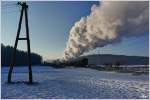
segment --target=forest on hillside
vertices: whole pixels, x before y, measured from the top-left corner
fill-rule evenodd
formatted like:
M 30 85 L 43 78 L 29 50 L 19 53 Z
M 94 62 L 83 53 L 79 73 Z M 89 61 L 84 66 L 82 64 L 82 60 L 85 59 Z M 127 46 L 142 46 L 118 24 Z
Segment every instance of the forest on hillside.
M 5 46 L 4 44 L 1 44 L 1 66 L 9 66 L 10 64 L 12 54 L 13 50 L 13 47 L 9 46 Z M 16 53 L 16 60 L 14 65 L 17 66 L 23 66 L 28 64 L 28 58 L 27 60 L 28 56 L 28 53 L 26 51 L 18 50 L 17 48 Z M 42 62 L 42 56 L 40 56 L 40 55 L 35 53 L 31 53 L 31 59 L 32 65 L 40 65 Z

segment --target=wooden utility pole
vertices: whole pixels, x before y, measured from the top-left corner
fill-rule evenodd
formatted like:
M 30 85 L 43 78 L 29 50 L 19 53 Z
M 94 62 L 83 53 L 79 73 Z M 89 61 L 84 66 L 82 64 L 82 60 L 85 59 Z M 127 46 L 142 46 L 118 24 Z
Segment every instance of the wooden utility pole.
M 13 82 L 11 80 L 13 68 L 15 61 L 16 57 L 14 56 L 16 56 L 16 52 L 17 46 L 19 40 L 26 40 L 27 42 L 27 46 L 28 56 L 28 60 L 29 74 L 29 83 L 32 83 L 33 82 L 32 77 L 32 73 L 31 62 L 31 58 L 30 43 L 29 34 L 28 19 L 27 11 L 28 5 L 27 6 L 26 2 L 18 2 L 18 6 L 19 4 L 22 8 L 20 16 L 19 24 L 18 27 L 17 34 L 14 47 L 11 60 L 10 67 L 8 75 L 8 83 L 9 83 Z M 25 21 L 26 33 L 26 37 L 24 38 L 19 38 L 21 27 L 23 16 L 24 13 L 25 15 Z

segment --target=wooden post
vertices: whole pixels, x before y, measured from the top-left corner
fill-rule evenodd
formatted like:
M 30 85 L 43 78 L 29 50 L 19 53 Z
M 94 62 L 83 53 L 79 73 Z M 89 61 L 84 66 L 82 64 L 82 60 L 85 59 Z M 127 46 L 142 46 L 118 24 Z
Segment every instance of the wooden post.
M 29 83 L 32 83 L 32 72 L 31 63 L 31 59 L 30 46 L 29 32 L 28 21 L 27 9 L 29 7 L 25 4 L 26 7 L 27 6 L 26 8 L 25 6 L 25 17 L 26 26 L 26 30 L 27 44 L 28 54 L 28 58 L 29 72 Z
M 27 6 L 25 2 L 22 2 L 24 3 L 18 2 L 19 3 L 17 4 L 22 6 L 22 10 L 21 11 L 19 23 L 18 27 L 17 34 L 14 47 L 11 59 L 10 67 L 8 75 L 8 83 L 9 83 L 13 82 L 11 80 L 13 68 L 15 61 L 16 52 L 18 41 L 19 40 L 27 40 L 27 45 L 28 55 L 28 59 L 29 73 L 29 83 L 32 83 L 33 82 L 32 78 L 32 74 L 31 61 L 31 56 L 30 43 L 29 34 L 28 19 L 27 11 L 28 5 Z M 23 15 L 24 11 L 25 12 L 25 16 L 26 30 L 26 38 L 19 38 L 21 27 Z

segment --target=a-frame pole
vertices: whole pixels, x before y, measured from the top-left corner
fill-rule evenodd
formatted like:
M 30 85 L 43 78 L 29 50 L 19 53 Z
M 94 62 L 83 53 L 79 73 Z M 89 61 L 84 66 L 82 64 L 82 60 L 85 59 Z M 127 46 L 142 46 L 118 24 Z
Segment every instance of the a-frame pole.
M 32 79 L 32 75 L 31 60 L 31 56 L 30 43 L 29 34 L 28 19 L 27 11 L 28 5 L 27 6 L 25 2 L 21 3 L 20 2 L 17 4 L 22 6 L 22 10 L 21 11 L 19 23 L 18 28 L 16 39 L 14 48 L 11 61 L 10 67 L 8 75 L 8 83 L 11 83 L 12 72 L 15 61 L 16 51 L 17 46 L 18 42 L 18 40 L 27 40 L 27 46 L 28 56 L 28 60 L 29 74 L 29 81 L 30 85 L 33 81 Z M 26 38 L 19 38 L 21 27 L 21 26 L 23 15 L 24 11 L 25 12 L 25 16 L 26 30 Z
M 11 83 L 12 72 L 15 61 L 16 51 L 17 46 L 20 32 L 21 28 L 22 21 L 23 15 L 24 7 L 22 7 L 21 14 L 20 13 L 20 18 L 18 26 L 17 34 L 14 47 L 11 59 L 10 67 L 8 75 L 8 83 Z

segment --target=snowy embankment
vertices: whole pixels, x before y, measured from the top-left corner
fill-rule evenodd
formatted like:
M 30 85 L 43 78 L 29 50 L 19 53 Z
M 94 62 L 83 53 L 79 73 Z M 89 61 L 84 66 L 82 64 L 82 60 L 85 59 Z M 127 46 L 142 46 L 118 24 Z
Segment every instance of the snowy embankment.
M 148 83 L 149 85 L 148 79 L 148 75 L 144 75 L 134 76 L 130 74 L 124 73 L 106 72 L 100 71 L 84 68 L 72 68 L 56 69 L 49 67 L 41 66 L 37 66 L 39 67 L 33 67 L 33 78 L 35 82 L 39 82 L 37 83 L 39 84 L 29 85 L 23 83 L 13 84 L 8 84 L 6 83 L 7 79 L 8 67 L 2 68 L 2 84 L 1 88 L 2 90 L 1 94 L 2 98 L 20 98 L 18 99 L 25 98 L 44 98 L 42 99 L 50 98 L 48 99 L 55 98 L 64 99 L 73 98 L 84 99 L 91 98 L 108 99 L 110 98 L 115 99 L 119 99 L 123 98 L 126 99 L 128 98 L 133 99 L 144 98 L 148 99 L 149 98 L 148 93 L 149 95 Z M 20 80 L 20 81 L 24 80 L 28 80 L 28 74 L 27 67 L 19 67 L 21 68 L 16 68 L 14 69 L 13 80 L 16 81 Z

